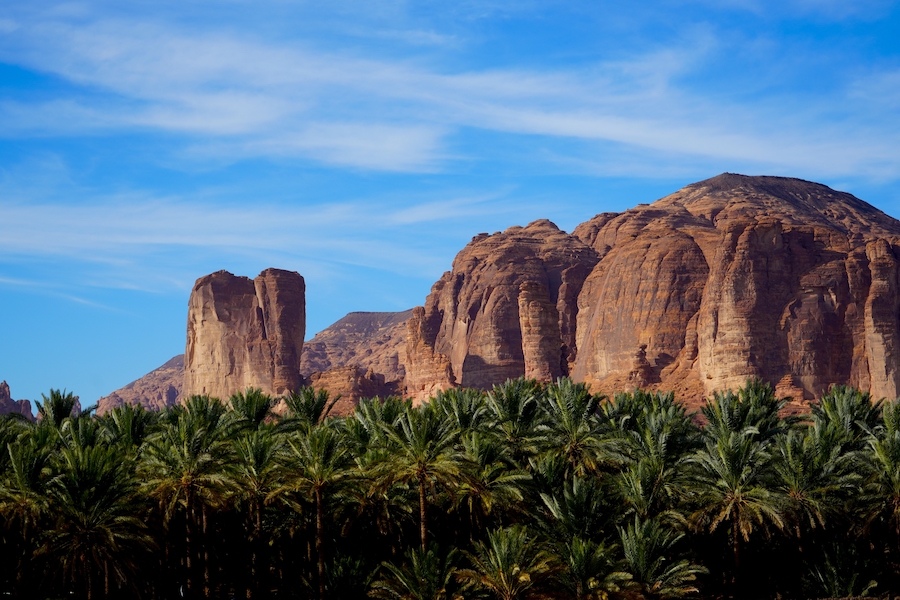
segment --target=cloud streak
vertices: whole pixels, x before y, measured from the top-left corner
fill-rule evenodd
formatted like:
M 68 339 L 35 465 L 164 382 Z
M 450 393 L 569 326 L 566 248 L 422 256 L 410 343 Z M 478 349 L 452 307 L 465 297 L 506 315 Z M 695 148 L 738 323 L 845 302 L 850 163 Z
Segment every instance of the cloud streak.
M 582 140 L 684 156 L 740 162 L 764 168 L 847 175 L 900 177 L 896 130 L 860 127 L 891 108 L 852 85 L 822 97 L 795 92 L 768 104 L 700 94 L 681 81 L 702 69 L 711 51 L 722 52 L 722 42 L 709 32 L 670 48 L 653 48 L 638 56 L 598 61 L 581 67 L 551 71 L 520 68 L 450 71 L 425 61 L 387 59 L 324 51 L 311 44 L 268 41 L 245 35 L 187 31 L 157 22 L 122 19 L 67 20 L 46 17 L 15 25 L 0 47 L 0 57 L 76 84 L 80 93 L 39 103 L 7 101 L 0 104 L 0 133 L 8 136 L 101 133 L 132 130 L 163 131 L 185 136 L 198 156 L 294 156 L 363 169 L 410 172 L 443 170 L 455 160 L 454 140 L 468 128 L 498 133 Z M 891 72 L 873 74 L 871 81 L 893 82 Z M 828 111 L 830 119 L 811 119 Z

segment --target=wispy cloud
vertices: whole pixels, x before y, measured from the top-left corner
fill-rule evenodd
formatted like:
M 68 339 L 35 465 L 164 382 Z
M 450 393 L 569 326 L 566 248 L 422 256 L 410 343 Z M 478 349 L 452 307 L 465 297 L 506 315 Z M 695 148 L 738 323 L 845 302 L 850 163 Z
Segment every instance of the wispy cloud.
M 682 81 L 701 67 L 711 51 L 724 51 L 712 31 L 702 31 L 674 47 L 652 47 L 641 55 L 612 59 L 565 70 L 506 69 L 450 71 L 435 64 L 324 51 L 311 44 L 273 41 L 223 32 L 191 32 L 150 20 L 42 18 L 20 25 L 0 45 L 0 57 L 103 93 L 99 98 L 63 98 L 40 103 L 7 101 L 0 106 L 3 116 L 0 133 L 57 135 L 136 129 L 167 131 L 204 141 L 188 141 L 198 156 L 298 156 L 332 164 L 391 171 L 434 171 L 453 161 L 453 134 L 461 128 L 621 144 L 654 152 L 741 161 L 765 168 L 799 169 L 806 173 L 900 175 L 900 159 L 895 156 L 897 137 L 888 131 L 860 130 L 860 111 L 882 106 L 857 93 L 857 106 L 840 109 L 841 89 L 824 97 L 797 93 L 782 96 L 776 106 L 699 94 Z M 838 111 L 827 120 L 811 120 L 809 114 Z

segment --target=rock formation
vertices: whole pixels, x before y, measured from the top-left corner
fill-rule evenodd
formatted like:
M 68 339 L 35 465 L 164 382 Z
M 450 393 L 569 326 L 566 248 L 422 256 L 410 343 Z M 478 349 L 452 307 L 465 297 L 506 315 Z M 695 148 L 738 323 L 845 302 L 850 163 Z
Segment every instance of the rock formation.
M 35 417 L 32 411 L 31 401 L 27 400 L 12 400 L 9 386 L 5 380 L 0 383 L 0 414 L 11 414 L 13 413 L 22 415 L 28 419 L 33 421 Z
M 401 312 L 352 312 L 320 332 L 311 340 L 304 344 L 300 365 L 300 372 L 307 377 L 315 373 L 352 365 L 384 375 L 386 381 L 402 381 L 405 376 L 406 323 L 412 314 L 412 309 Z
M 268 268 L 253 280 L 220 271 L 198 279 L 189 298 L 183 393 L 185 397 L 196 394 L 206 394 L 224 399 L 234 393 L 254 386 L 275 397 L 300 387 L 302 380 L 299 368 L 305 333 L 305 283 L 299 273 Z
M 642 356 L 641 379 L 652 387 L 672 389 L 689 400 L 743 384 L 747 377 L 759 376 L 780 388 L 813 399 L 833 384 L 848 383 L 871 391 L 875 397 L 897 397 L 900 392 L 900 297 L 897 293 L 900 223 L 857 198 L 814 183 L 794 179 L 726 174 L 689 186 L 650 205 L 642 205 L 620 214 L 603 214 L 577 227 L 573 234 L 594 249 L 600 258 L 579 294 L 576 343 L 578 351 L 572 375 L 608 392 L 625 388 L 635 376 L 636 357 Z
M 160 410 L 176 404 L 181 400 L 184 377 L 184 354 L 174 357 L 161 366 L 142 377 L 98 400 L 97 405 L 97 413 L 102 415 L 115 408 L 126 404 L 140 405 L 147 409 Z
M 525 227 L 513 227 L 495 235 L 479 234 L 457 255 L 452 268 L 435 284 L 423 307 L 416 308 L 408 324 L 406 380 L 408 394 L 419 401 L 439 390 L 454 385 L 485 388 L 508 379 L 529 375 L 546 381 L 568 373 L 575 359 L 575 329 L 578 291 L 598 259 L 597 253 L 580 240 L 563 232 L 548 220 L 538 220 Z
M 329 399 L 338 399 L 330 414 L 335 415 L 346 415 L 352 413 L 362 398 L 384 397 L 392 395 L 403 395 L 403 390 L 400 381 L 386 382 L 383 374 L 376 373 L 371 369 L 366 370 L 355 365 L 334 367 L 323 372 L 314 373 L 306 380 L 306 384 L 315 389 L 323 389 L 329 392 Z

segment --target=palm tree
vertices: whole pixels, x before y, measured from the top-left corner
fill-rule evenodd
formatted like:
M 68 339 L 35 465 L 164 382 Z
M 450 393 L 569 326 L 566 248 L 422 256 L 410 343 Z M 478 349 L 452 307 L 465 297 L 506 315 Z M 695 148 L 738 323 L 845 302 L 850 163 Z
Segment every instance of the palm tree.
M 486 407 L 488 411 L 488 418 L 491 424 L 510 451 L 512 459 L 519 468 L 527 468 L 529 459 L 538 453 L 539 430 L 542 425 L 544 414 L 539 408 L 543 398 L 543 389 L 537 381 L 520 378 L 515 380 L 507 380 L 503 385 L 494 385 L 492 390 L 486 396 Z
M 382 486 L 388 486 L 394 483 L 412 483 L 417 486 L 419 497 L 419 516 L 421 548 L 424 553 L 428 546 L 428 495 L 434 496 L 437 486 L 455 486 L 466 479 L 471 464 L 462 451 L 457 447 L 458 433 L 451 422 L 426 405 L 416 409 L 409 409 L 400 416 L 395 427 L 383 427 L 390 449 L 389 459 L 382 461 L 377 472 Z
M 185 519 L 185 557 L 186 587 L 189 594 L 195 594 L 195 572 L 198 560 L 203 554 L 196 538 L 205 536 L 205 521 L 202 517 L 206 507 L 221 505 L 234 485 L 227 466 L 232 464 L 233 449 L 227 437 L 226 407 L 219 401 L 205 396 L 193 396 L 188 398 L 183 408 L 176 408 L 163 418 L 163 426 L 148 441 L 140 468 L 149 495 L 159 500 L 167 524 L 178 508 L 182 509 Z M 204 578 L 208 582 L 208 563 L 203 560 Z
M 9 462 L 0 487 L 0 511 L 6 522 L 6 530 L 18 531 L 17 541 L 23 545 L 18 553 L 15 574 L 17 592 L 26 592 L 29 586 L 26 566 L 31 562 L 34 545 L 39 533 L 38 528 L 42 518 L 49 510 L 47 487 L 52 475 L 51 460 L 60 434 L 52 425 L 39 424 L 24 431 L 17 439 L 9 440 L 3 450 Z
M 141 405 L 124 404 L 111 410 L 99 418 L 102 431 L 101 435 L 107 443 L 125 448 L 128 453 L 133 456 L 137 454 L 146 440 L 151 434 L 159 419 L 160 413 L 144 409 Z
M 777 497 L 765 484 L 763 476 L 770 459 L 764 445 L 756 441 L 756 429 L 748 428 L 742 432 L 722 431 L 720 436 L 708 438 L 704 448 L 690 458 L 695 468 L 693 487 L 695 495 L 694 501 L 698 507 L 692 518 L 698 529 L 714 532 L 724 525 L 731 527 L 731 542 L 734 568 L 732 582 L 735 588 L 739 588 L 741 562 L 740 557 L 741 541 L 747 542 L 756 528 L 771 524 L 780 529 L 784 524 Z
M 354 474 L 352 458 L 344 441 L 335 429 L 327 424 L 316 425 L 305 431 L 299 431 L 289 441 L 288 478 L 284 485 L 272 494 L 283 496 L 290 492 L 303 494 L 312 498 L 315 505 L 316 523 L 315 546 L 317 561 L 318 588 L 320 600 L 324 600 L 326 596 L 325 547 L 325 507 L 330 498 L 339 494 L 342 485 L 350 482 Z
M 595 431 L 597 425 L 596 416 L 599 404 L 605 397 L 592 395 L 584 383 L 575 384 L 568 378 L 561 378 L 546 388 L 547 437 L 545 446 L 549 451 L 559 453 L 566 457 L 574 474 L 583 475 L 590 473 L 598 473 L 602 464 L 608 461 L 603 441 Z
M 456 563 L 457 553 L 454 549 L 442 556 L 435 545 L 431 544 L 425 552 L 415 547 L 410 549 L 404 554 L 405 560 L 400 566 L 389 562 L 382 562 L 382 569 L 387 573 L 373 584 L 370 596 L 390 600 L 461 600 L 464 596 L 458 594 L 460 586 L 456 582 Z
M 244 392 L 237 392 L 229 398 L 229 404 L 234 413 L 238 428 L 245 428 L 258 429 L 271 414 L 274 403 L 272 397 L 264 393 L 258 388 L 249 388 Z
M 251 558 L 250 565 L 250 585 L 247 591 L 247 597 L 252 597 L 257 590 L 263 589 L 265 571 L 260 568 L 260 555 L 265 547 L 262 543 L 263 513 L 267 498 L 271 493 L 282 485 L 285 476 L 281 454 L 284 447 L 283 437 L 275 434 L 274 429 L 270 428 L 252 429 L 234 441 L 234 453 L 236 460 L 233 466 L 232 476 L 236 495 L 239 501 L 246 504 Z
M 51 388 L 49 397 L 42 393 L 43 403 L 36 402 L 38 410 L 38 418 L 59 430 L 64 420 L 72 416 L 78 402 L 78 397 L 74 396 L 73 393 Z
M 558 581 L 566 590 L 571 600 L 604 600 L 612 593 L 619 592 L 632 577 L 623 571 L 615 557 L 615 547 L 589 540 L 576 536 L 563 546 L 559 555 L 564 559 L 565 567 L 557 576 Z
M 459 576 L 461 580 L 474 587 L 485 591 L 491 596 L 500 600 L 527 600 L 547 597 L 545 587 L 560 567 L 552 554 L 540 546 L 529 534 L 525 526 L 515 525 L 509 528 L 494 530 L 488 533 L 487 543 L 479 542 L 474 545 L 474 551 L 466 554 L 472 564 L 472 569 L 460 569 Z
M 461 435 L 480 428 L 488 414 L 485 395 L 483 391 L 471 388 L 451 388 L 444 391 L 439 391 L 429 403 L 432 408 L 452 422 Z
M 109 596 L 110 579 L 119 585 L 131 582 L 137 566 L 136 557 L 152 542 L 141 519 L 137 493 L 138 486 L 133 474 L 132 464 L 119 449 L 105 446 L 83 446 L 76 444 L 61 450 L 59 457 L 59 474 L 49 483 L 48 492 L 54 514 L 54 525 L 46 534 L 46 540 L 39 552 L 54 558 L 64 582 L 82 588 L 86 600 L 91 600 L 101 582 L 104 596 Z
M 625 527 L 618 527 L 628 570 L 632 578 L 631 587 L 637 588 L 646 599 L 679 598 L 699 591 L 693 584 L 698 574 L 705 574 L 707 570 L 684 559 L 671 559 L 675 546 L 685 535 L 668 529 L 654 519 L 641 519 L 637 517 Z
M 514 507 L 524 499 L 523 487 L 532 480 L 530 475 L 516 468 L 508 455 L 507 447 L 495 436 L 478 431 L 473 431 L 462 438 L 466 457 L 472 466 L 469 477 L 462 481 L 458 488 L 457 507 L 465 506 L 469 515 L 472 530 L 477 531 L 483 529 L 485 522 L 495 511 Z
M 329 394 L 324 388 L 317 391 L 310 387 L 303 387 L 283 398 L 288 412 L 282 417 L 282 427 L 289 430 L 299 427 L 310 427 L 319 423 L 327 416 L 340 397 L 329 400 Z
M 861 507 L 865 533 L 876 527 L 889 539 L 888 556 L 896 557 L 900 536 L 900 401 L 884 403 L 882 424 L 868 432 L 868 447 L 858 463 L 864 478 L 863 493 L 859 503 Z M 892 569 L 896 574 L 896 565 L 898 561 L 894 557 Z

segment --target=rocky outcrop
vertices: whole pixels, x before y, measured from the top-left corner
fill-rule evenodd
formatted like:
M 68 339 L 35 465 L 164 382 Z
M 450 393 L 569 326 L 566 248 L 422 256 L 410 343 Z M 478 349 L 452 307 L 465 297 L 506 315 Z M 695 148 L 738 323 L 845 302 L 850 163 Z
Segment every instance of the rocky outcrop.
M 371 369 L 366 370 L 353 364 L 349 366 L 336 367 L 326 371 L 312 374 L 306 381 L 307 385 L 315 389 L 323 389 L 328 391 L 330 399 L 338 399 L 330 413 L 332 415 L 347 415 L 354 411 L 361 398 L 383 397 L 394 395 L 402 395 L 403 390 L 399 381 L 386 382 L 384 375 L 375 372 Z
M 355 366 L 381 374 L 389 382 L 403 382 L 405 374 L 407 322 L 412 314 L 412 309 L 401 312 L 352 312 L 320 332 L 311 340 L 304 343 L 300 365 L 300 373 L 307 377 L 315 373 L 346 366 Z
M 435 284 L 423 307 L 415 309 L 408 323 L 407 346 L 407 393 L 419 401 L 441 389 L 454 385 L 487 388 L 496 383 L 528 374 L 545 381 L 568 373 L 575 359 L 575 331 L 578 291 L 598 259 L 597 253 L 580 240 L 563 232 L 546 219 L 521 227 L 513 227 L 495 235 L 480 234 L 456 256 L 452 269 Z
M 898 270 L 900 223 L 855 197 L 823 186 L 795 179 L 725 174 L 687 187 L 652 204 L 640 206 L 620 214 L 602 214 L 575 229 L 574 234 L 601 257 L 579 293 L 574 378 L 592 383 L 596 389 L 615 391 L 636 380 L 650 387 L 671 389 L 695 402 L 712 391 L 740 387 L 748 377 L 762 377 L 784 392 L 813 399 L 833 384 L 848 383 L 871 391 L 875 397 L 896 397 L 900 392 L 900 306 Z
M 251 387 L 258 388 L 273 396 L 281 395 L 300 387 L 302 380 L 299 368 L 305 332 L 305 283 L 299 273 L 268 268 L 253 280 L 222 271 L 198 279 L 189 299 L 183 395 L 206 394 L 222 398 Z
M 30 400 L 12 400 L 9 386 L 5 380 L 0 383 L 0 414 L 19 414 L 25 417 L 29 420 L 35 420 Z
M 133 405 L 141 405 L 146 409 L 161 410 L 176 404 L 181 401 L 184 376 L 184 354 L 174 357 L 161 366 L 142 377 L 98 400 L 96 412 L 102 415 L 119 406 L 128 404 Z

